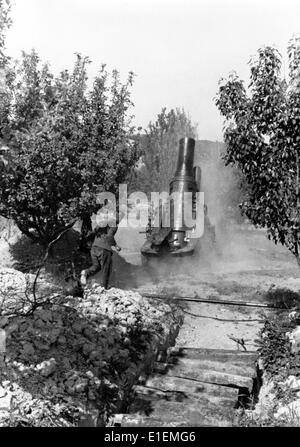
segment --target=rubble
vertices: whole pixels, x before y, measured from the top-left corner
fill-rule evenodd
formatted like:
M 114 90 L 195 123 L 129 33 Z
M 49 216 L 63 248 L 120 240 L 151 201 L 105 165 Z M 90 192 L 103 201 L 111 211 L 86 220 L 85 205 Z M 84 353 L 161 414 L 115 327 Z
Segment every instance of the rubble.
M 27 283 L 26 279 L 26 275 L 18 271 L 11 268 L 5 268 L 0 270 L 0 285 L 1 295 L 4 295 L 6 293 L 10 294 L 12 292 L 16 294 L 23 293 L 26 291 L 26 287 Z
M 48 377 L 55 372 L 57 364 L 56 365 L 56 360 L 53 358 L 50 359 L 46 361 L 44 361 L 36 366 L 37 371 L 39 371 L 43 377 Z
M 157 351 L 173 345 L 183 318 L 166 304 L 147 300 L 135 292 L 112 289 L 107 291 L 95 284 L 92 289 L 87 289 L 84 298 L 64 297 L 59 303 L 47 304 L 37 308 L 31 316 L 16 316 L 2 321 L 6 337 L 5 363 L 0 373 L 0 385 L 13 396 L 13 402 L 9 418 L 0 413 L 0 425 L 61 426 L 75 426 L 87 421 L 95 420 L 91 415 L 97 413 L 97 425 L 104 425 L 106 421 L 120 406 L 141 374 L 154 363 Z
M 20 314 L 21 312 L 25 313 L 30 307 L 35 299 L 33 295 L 33 284 L 35 284 L 35 294 L 38 300 L 42 300 L 46 296 L 50 296 L 58 291 L 58 287 L 44 279 L 35 283 L 36 278 L 35 275 L 27 273 L 25 274 L 12 268 L 0 268 L 0 327 L 6 326 L 7 322 L 6 318 L 13 314 Z
M 291 345 L 291 351 L 294 353 L 298 353 L 300 350 L 300 326 L 298 326 L 291 332 L 287 333 L 288 338 L 289 338 Z
M 0 386 L 0 419 L 1 417 L 1 416 L 9 414 L 11 410 L 12 397 L 12 393 L 5 388 Z
M 279 382 L 279 385 L 285 387 L 286 387 L 293 390 L 300 390 L 300 379 L 293 375 L 291 375 L 283 382 Z
M 280 406 L 277 411 L 274 415 L 275 419 L 285 418 L 286 419 L 291 419 L 294 421 L 300 422 L 300 399 L 297 400 L 292 402 L 284 406 Z

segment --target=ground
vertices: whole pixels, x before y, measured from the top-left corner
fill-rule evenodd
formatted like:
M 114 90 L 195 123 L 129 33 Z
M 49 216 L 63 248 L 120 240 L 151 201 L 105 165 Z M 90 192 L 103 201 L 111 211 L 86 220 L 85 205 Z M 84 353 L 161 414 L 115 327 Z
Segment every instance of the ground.
M 181 295 L 197 295 L 204 299 L 216 298 L 222 300 L 226 299 L 256 302 L 264 302 L 268 299 L 272 299 L 272 291 L 285 288 L 295 291 L 300 291 L 300 270 L 295 259 L 287 249 L 268 240 L 264 230 L 258 230 L 250 225 L 239 226 L 232 224 L 225 227 L 217 227 L 217 243 L 214 250 L 200 249 L 196 257 L 180 259 L 172 262 L 152 262 L 146 267 L 142 267 L 140 249 L 145 240 L 145 234 L 141 234 L 143 229 L 119 228 L 116 238 L 122 249 L 120 254 L 114 253 L 113 272 L 110 285 L 141 292 L 162 293 Z M 245 340 L 247 349 L 255 349 L 255 340 L 262 324 L 258 321 L 219 321 L 208 318 L 198 318 L 186 313 L 184 327 L 180 333 L 177 343 L 196 347 L 225 348 L 231 349 L 236 347 L 236 343 L 230 337 Z M 193 303 L 189 303 L 187 313 L 226 320 L 262 320 L 261 309 Z M 6 240 L 0 239 L 1 260 L 0 266 L 10 266 L 12 261 Z M 100 279 L 98 274 L 90 281 L 97 283 Z M 274 311 L 264 310 L 268 314 Z
M 217 229 L 217 243 L 215 252 L 202 251 L 193 259 L 181 259 L 171 263 L 151 263 L 151 274 L 140 267 L 135 267 L 136 274 L 123 280 L 123 286 L 136 288 L 139 292 L 162 293 L 194 296 L 195 294 L 204 299 L 236 300 L 262 303 L 272 299 L 273 295 L 278 295 L 278 290 L 287 288 L 293 291 L 300 291 L 300 270 L 295 259 L 287 249 L 268 240 L 264 231 L 256 229 L 249 225 L 241 226 L 232 225 L 224 229 Z M 255 340 L 263 324 L 262 309 L 216 305 L 210 304 L 189 303 L 186 310 L 192 314 L 227 320 L 245 320 L 243 321 L 219 321 L 208 318 L 200 318 L 185 314 L 185 325 L 180 332 L 177 344 L 184 346 L 233 349 L 238 346 L 230 337 L 237 339 L 244 339 L 248 350 L 255 350 Z M 140 255 L 139 251 L 144 239 L 137 230 L 129 229 L 121 229 L 118 234 L 118 243 L 123 249 L 121 256 L 129 262 L 140 263 Z M 264 313 L 268 315 L 275 311 L 263 309 Z M 130 246 L 128 241 L 134 241 L 134 246 Z M 248 319 L 253 321 L 244 321 Z
M 300 292 L 300 270 L 294 258 L 284 247 L 276 246 L 266 238 L 265 231 L 254 229 L 251 225 L 238 226 L 233 224 L 217 228 L 217 242 L 214 248 L 202 246 L 197 254 L 192 258 L 179 259 L 172 262 L 168 261 L 151 262 L 146 266 L 142 265 L 140 252 L 145 236 L 137 229 L 119 228 L 116 238 L 118 243 L 122 248 L 121 254 L 114 254 L 113 271 L 111 285 L 121 289 L 134 290 L 142 294 L 152 293 L 173 297 L 177 295 L 194 296 L 204 299 L 233 300 L 254 303 L 277 303 L 288 290 L 293 300 L 292 292 Z M 256 341 L 264 324 L 265 317 L 269 317 L 278 312 L 270 309 L 203 303 L 186 303 L 178 302 L 184 313 L 184 322 L 176 342 L 178 347 L 185 347 L 257 350 Z M 1 241 L 1 267 L 11 266 L 12 259 L 7 242 Z M 99 274 L 90 281 L 90 286 L 99 281 Z M 240 343 L 244 341 L 244 348 Z
M 112 414 L 119 411 L 129 398 L 132 387 L 141 375 L 151 368 L 159 350 L 165 350 L 174 343 L 181 321 L 180 313 L 165 303 L 158 305 L 142 297 L 138 293 L 112 288 L 108 291 L 99 286 L 86 289 L 83 298 L 60 296 L 52 296 L 48 303 L 42 305 L 29 314 L 19 316 L 12 316 L 7 305 L 3 306 L 0 318 L 0 330 L 5 332 L 5 357 L 0 353 L 0 426 L 48 426 L 105 425 Z M 22 289 L 28 282 L 22 280 L 23 273 L 3 269 L 0 273 L 3 287 L 5 278 L 10 278 L 10 292 Z M 17 276 L 13 284 L 12 276 Z

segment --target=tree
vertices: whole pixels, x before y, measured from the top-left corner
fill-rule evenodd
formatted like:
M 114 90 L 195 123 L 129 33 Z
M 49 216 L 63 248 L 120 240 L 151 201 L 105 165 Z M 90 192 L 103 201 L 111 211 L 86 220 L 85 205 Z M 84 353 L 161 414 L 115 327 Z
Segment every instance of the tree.
M 258 50 L 258 55 L 250 61 L 251 79 L 249 90 L 245 89 L 243 82 L 234 74 L 230 76 L 228 80 L 221 79 L 216 103 L 221 113 L 225 118 L 224 138 L 227 147 L 225 157 L 225 163 L 235 165 L 241 170 L 248 184 L 248 199 L 241 204 L 242 209 L 245 214 L 256 226 L 266 228 L 269 239 L 286 246 L 295 256 L 299 265 L 300 223 L 299 165 L 300 145 L 300 37 L 294 37 L 289 43 L 288 49 L 289 67 L 289 75 L 288 80 L 283 79 L 281 75 L 282 58 L 278 51 L 272 47 L 265 47 Z
M 196 128 L 192 124 L 190 119 L 183 110 L 177 109 L 168 111 L 164 107 L 154 123 L 150 122 L 147 129 L 145 135 L 141 136 L 140 142 L 142 155 L 140 168 L 136 170 L 130 187 L 148 193 L 152 192 L 168 191 L 169 187 L 169 182 L 174 174 L 177 160 L 179 140 L 185 136 L 192 137 L 196 137 Z
M 0 0 L 0 69 L 1 71 L 4 67 L 5 63 L 7 60 L 7 58 L 4 52 L 5 48 L 5 41 L 6 33 L 11 24 L 10 14 L 11 4 L 10 0 Z
M 90 62 L 88 58 L 78 55 L 72 73 L 66 70 L 55 77 L 47 64 L 42 66 L 38 54 L 34 51 L 29 54 L 24 53 L 20 62 L 6 70 L 6 90 L 0 105 L 0 136 L 10 148 L 8 168 L 2 170 L 0 181 L 0 215 L 14 220 L 22 232 L 32 239 L 46 246 L 62 231 L 80 218 L 89 225 L 91 215 L 99 210 L 97 202 L 97 194 L 102 191 L 117 192 L 119 184 L 125 181 L 129 171 L 138 158 L 137 144 L 129 137 L 134 131 L 128 111 L 132 104 L 130 98 L 130 88 L 134 79 L 131 72 L 126 83 L 121 84 L 118 72 L 113 70 L 111 78 L 103 65 L 90 90 L 87 87 L 87 67 Z
M 6 70 L 9 59 L 5 53 L 5 43 L 6 33 L 8 29 L 11 25 L 10 12 L 11 5 L 10 0 L 0 0 L 0 112 L 1 114 L 5 102 L 7 101 L 5 80 L 6 76 Z M 0 155 L 0 160 L 2 163 L 2 158 Z M 2 118 L 0 115 L 0 119 Z

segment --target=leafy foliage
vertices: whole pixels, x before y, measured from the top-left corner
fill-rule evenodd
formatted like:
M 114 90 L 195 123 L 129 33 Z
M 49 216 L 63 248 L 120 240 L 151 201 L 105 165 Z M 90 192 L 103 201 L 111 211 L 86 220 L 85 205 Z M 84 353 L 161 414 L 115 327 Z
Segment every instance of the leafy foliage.
M 264 401 L 267 397 L 262 397 L 260 404 L 261 409 L 257 412 L 242 412 L 238 422 L 238 426 L 299 426 L 299 414 L 291 408 L 289 414 L 276 415 L 279 408 L 285 407 L 297 401 L 297 395 L 298 389 L 290 386 L 287 381 L 291 376 L 295 376 L 299 379 L 300 371 L 300 354 L 296 352 L 292 352 L 291 345 L 288 334 L 299 325 L 299 317 L 290 319 L 290 311 L 286 311 L 267 319 L 263 328 L 260 334 L 260 339 L 256 341 L 259 347 L 260 356 L 264 373 L 264 381 L 272 387 L 268 391 L 268 395 L 273 397 Z M 286 302 L 291 301 L 287 290 L 286 290 Z M 299 316 L 299 302 L 294 308 Z M 279 290 L 280 294 L 283 294 L 284 290 Z
M 284 376 L 289 373 L 287 367 L 292 356 L 289 344 L 289 341 L 286 335 L 289 329 L 285 321 L 283 324 L 281 320 L 276 319 L 272 321 L 267 320 L 263 329 L 261 340 L 257 341 L 260 346 L 259 350 L 264 366 L 265 371 L 271 376 L 282 374 Z
M 6 70 L 6 91 L 0 106 L 0 136 L 10 148 L 8 156 L 8 166 L 3 170 L 0 182 L 0 215 L 13 219 L 24 234 L 46 246 L 65 228 L 72 225 L 76 220 L 89 218 L 99 207 L 96 200 L 98 192 L 107 191 L 116 193 L 119 183 L 123 183 L 138 158 L 137 144 L 130 138 L 134 130 L 128 113 L 131 106 L 130 91 L 133 81 L 133 73 L 130 73 L 126 83 L 122 85 L 117 70 L 110 76 L 103 65 L 90 90 L 87 89 L 89 59 L 78 54 L 72 72 L 65 70 L 57 76 L 53 75 L 48 65 L 41 66 L 39 56 L 33 51 L 29 54 L 23 53 L 21 61 Z
M 267 320 L 261 332 L 261 337 L 257 341 L 261 358 L 263 362 L 264 370 L 269 377 L 276 377 L 282 380 L 286 379 L 290 375 L 300 376 L 300 354 L 292 352 L 290 342 L 287 333 L 293 330 L 297 326 L 297 322 L 291 321 L 288 317 L 288 312 Z
M 242 210 L 250 220 L 256 225 L 267 229 L 269 239 L 286 246 L 295 256 L 300 266 L 299 249 L 300 221 L 299 163 L 300 139 L 300 37 L 295 37 L 290 42 L 288 47 L 289 67 L 289 76 L 288 83 L 281 75 L 281 55 L 272 47 L 259 48 L 257 57 L 250 60 L 251 80 L 248 92 L 243 83 L 234 73 L 227 80 L 221 79 L 216 103 L 221 113 L 225 118 L 224 138 L 227 148 L 225 155 L 225 163 L 235 165 L 241 170 L 249 186 L 247 199 L 241 204 Z
M 141 139 L 141 146 L 142 150 L 141 165 L 131 180 L 131 189 L 140 190 L 148 193 L 158 191 L 168 191 L 169 186 L 169 182 L 174 173 L 177 160 L 178 146 L 179 140 L 185 136 L 192 137 L 196 137 L 196 128 L 192 124 L 190 119 L 183 110 L 177 109 L 168 111 L 164 107 L 154 123 L 150 122 L 145 134 Z
M 4 52 L 5 46 L 5 38 L 7 29 L 9 28 L 11 24 L 10 13 L 11 4 L 10 0 L 0 0 L 0 69 L 4 69 L 3 68 L 4 65 L 7 60 L 7 58 Z

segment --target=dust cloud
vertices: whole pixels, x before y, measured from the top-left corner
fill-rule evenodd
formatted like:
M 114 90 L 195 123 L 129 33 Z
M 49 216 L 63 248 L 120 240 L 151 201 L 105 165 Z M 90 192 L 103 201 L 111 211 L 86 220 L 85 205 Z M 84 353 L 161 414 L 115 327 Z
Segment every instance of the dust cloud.
M 243 198 L 243 194 L 239 188 L 240 182 L 236 172 L 232 167 L 226 167 L 221 157 L 224 145 L 207 142 L 207 146 L 201 142 L 202 147 L 197 147 L 196 160 L 195 164 L 201 167 L 202 172 L 201 189 L 204 193 L 205 201 L 208 207 L 208 214 L 211 224 L 215 226 L 216 242 L 212 243 L 205 235 L 200 239 L 197 249 L 193 256 L 181 258 L 161 258 L 153 260 L 149 260 L 143 265 L 140 250 L 146 238 L 141 229 L 125 228 L 119 228 L 117 235 L 117 242 L 122 248 L 121 256 L 115 255 L 115 278 L 119 286 L 126 287 L 139 287 L 155 285 L 173 284 L 176 289 L 188 290 L 188 283 L 192 282 L 196 285 L 201 283 L 209 276 L 213 282 L 218 277 L 229 275 L 237 282 L 247 281 L 245 274 L 255 282 L 259 281 L 259 276 L 270 273 L 270 284 L 273 280 L 274 273 L 289 269 L 288 275 L 298 276 L 294 258 L 286 248 L 277 245 L 267 239 L 265 230 L 257 229 L 241 216 L 238 205 Z
M 221 157 L 223 145 L 213 144 L 213 148 L 201 148 L 197 147 L 196 160 L 195 164 L 200 166 L 202 172 L 201 189 L 204 193 L 205 201 L 208 207 L 208 214 L 211 224 L 215 226 L 216 242 L 212 244 L 206 236 L 202 237 L 195 253 L 192 257 L 170 259 L 162 258 L 148 261 L 146 265 L 141 266 L 142 260 L 140 250 L 145 240 L 145 236 L 141 230 L 130 228 L 119 228 L 117 235 L 117 242 L 122 248 L 121 257 L 131 265 L 135 282 L 141 284 L 150 282 L 157 283 L 163 281 L 167 278 L 174 280 L 182 275 L 199 280 L 202 272 L 216 272 L 220 273 L 230 271 L 247 270 L 261 267 L 259 258 L 252 249 L 253 245 L 254 227 L 243 222 L 238 209 L 237 200 L 241 194 L 238 188 L 238 183 L 231 167 L 226 167 Z M 122 269 L 127 271 L 126 283 L 132 282 L 132 275 L 128 275 L 128 269 L 123 265 Z

